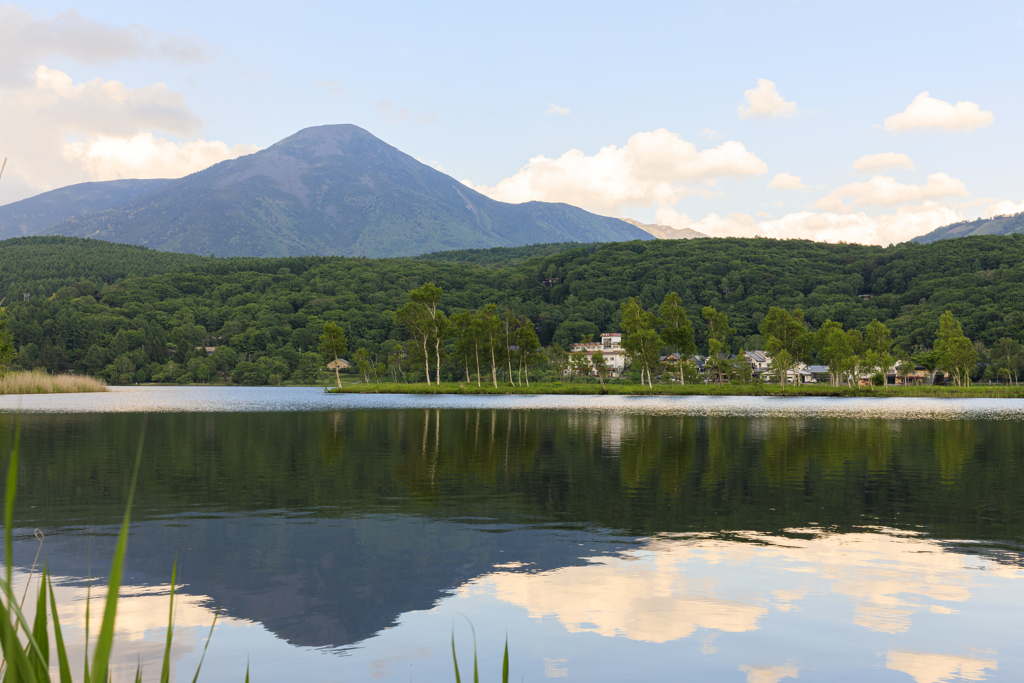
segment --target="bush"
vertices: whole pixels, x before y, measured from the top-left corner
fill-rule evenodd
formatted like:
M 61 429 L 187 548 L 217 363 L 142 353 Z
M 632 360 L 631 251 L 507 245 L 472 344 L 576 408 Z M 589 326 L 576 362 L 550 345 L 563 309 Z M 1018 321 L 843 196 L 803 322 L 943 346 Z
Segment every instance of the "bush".
M 268 382 L 269 374 L 264 366 L 259 364 L 247 361 L 243 361 L 236 364 L 232 377 L 233 383 L 249 386 L 259 386 L 264 385 Z

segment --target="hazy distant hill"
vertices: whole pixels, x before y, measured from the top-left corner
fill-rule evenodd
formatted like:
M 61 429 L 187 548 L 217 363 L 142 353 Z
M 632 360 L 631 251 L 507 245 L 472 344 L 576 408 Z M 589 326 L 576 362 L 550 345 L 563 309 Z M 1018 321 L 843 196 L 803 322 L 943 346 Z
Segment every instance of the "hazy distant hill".
M 662 225 L 654 224 L 645 224 L 632 219 L 623 219 L 628 223 L 637 227 L 660 239 L 681 239 L 704 238 L 709 236 L 689 228 L 682 228 L 680 229 Z
M 130 179 L 99 182 L 91 182 L 72 185 L 9 204 L 0 206 L 0 239 L 36 234 L 69 217 L 93 213 L 113 208 L 165 185 L 172 181 L 167 179 L 141 180 Z
M 965 221 L 941 227 L 921 236 L 914 238 L 913 241 L 920 243 L 928 243 L 945 239 L 978 235 L 1005 235 L 1019 233 L 1024 233 L 1024 212 L 1009 216 L 1000 216 L 989 219 L 980 219 L 973 221 Z
M 450 177 L 418 161 L 354 125 L 333 125 L 305 129 L 256 154 L 220 163 L 104 212 L 66 218 L 44 232 L 149 246 L 161 250 L 224 256 L 345 255 L 379 257 L 415 255 L 433 251 L 482 248 L 552 242 L 601 242 L 652 238 L 649 234 L 618 219 L 599 216 L 565 204 L 540 203 L 508 204 L 491 200 Z

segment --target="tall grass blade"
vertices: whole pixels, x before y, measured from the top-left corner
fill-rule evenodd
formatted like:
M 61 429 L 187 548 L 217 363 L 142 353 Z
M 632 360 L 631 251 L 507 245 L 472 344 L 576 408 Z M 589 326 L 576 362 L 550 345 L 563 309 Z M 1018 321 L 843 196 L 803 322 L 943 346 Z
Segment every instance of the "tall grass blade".
M 142 669 L 141 658 L 138 663 L 135 678 L 135 683 L 142 683 Z
M 108 591 L 105 603 L 104 613 L 93 657 L 92 683 L 107 683 L 109 668 L 109 663 L 113 642 L 118 598 L 121 585 L 124 561 L 130 525 L 131 509 L 142 456 L 146 426 L 146 419 L 144 418 L 125 512 L 108 580 Z
M 85 645 L 83 649 L 84 653 L 84 683 L 89 683 L 90 679 L 89 652 L 90 619 L 91 595 L 91 539 L 90 544 L 87 587 L 87 597 L 85 615 Z
M 52 587 L 52 580 L 48 580 L 47 584 L 49 591 L 52 610 L 54 638 L 58 661 L 58 666 L 60 677 L 60 683 L 73 683 L 70 671 L 70 667 L 60 625 L 56 606 L 56 602 Z M 46 573 L 45 567 L 43 572 Z
M 509 662 L 508 639 L 506 634 L 506 640 L 505 644 L 503 661 L 502 674 L 502 683 L 508 683 L 509 679 Z
M 30 649 L 34 646 L 37 650 L 36 654 L 41 657 L 28 624 L 19 608 L 11 586 L 13 555 L 12 545 L 13 511 L 14 500 L 17 488 L 18 459 L 20 439 L 20 416 L 16 424 L 14 440 L 9 460 L 5 496 L 5 531 L 4 536 L 5 546 L 6 580 L 2 582 L 2 589 L 6 599 L 6 617 L 0 620 L 0 644 L 7 666 L 4 678 L 5 683 L 36 683 L 35 668 L 18 638 L 14 626 L 20 623 L 29 637 Z
M 34 650 L 30 651 L 29 658 L 35 669 L 36 676 L 40 680 L 48 680 L 49 664 L 49 647 L 47 621 L 47 612 L 46 569 L 44 568 L 41 580 L 34 623 L 31 635 L 38 645 L 41 656 L 38 656 Z
M 249 670 L 249 662 L 247 661 L 246 675 L 245 679 L 245 683 L 250 683 Z
M 174 602 L 176 582 L 177 558 L 176 556 L 172 570 L 170 597 L 170 604 L 167 634 L 160 679 L 160 683 L 169 683 L 170 679 L 170 657 L 173 634 L 174 612 Z
M 455 670 L 455 677 L 456 683 L 461 683 L 461 679 L 457 660 L 454 637 L 454 625 L 453 625 L 451 642 L 452 648 L 452 652 Z
M 217 607 L 208 637 L 204 646 L 203 652 L 194 677 L 192 682 L 194 683 L 198 680 L 202 665 L 218 618 L 221 610 L 220 602 Z

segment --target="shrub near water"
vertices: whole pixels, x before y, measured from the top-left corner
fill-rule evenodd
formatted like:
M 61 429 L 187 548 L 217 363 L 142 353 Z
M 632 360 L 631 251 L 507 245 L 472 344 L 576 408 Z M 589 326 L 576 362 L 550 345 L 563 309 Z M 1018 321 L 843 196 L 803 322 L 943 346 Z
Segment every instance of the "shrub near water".
M 14 372 L 0 376 L 0 394 L 72 393 L 77 392 L 103 392 L 107 391 L 106 383 L 88 376 L 72 375 L 50 375 L 42 371 L 31 371 L 29 372 Z

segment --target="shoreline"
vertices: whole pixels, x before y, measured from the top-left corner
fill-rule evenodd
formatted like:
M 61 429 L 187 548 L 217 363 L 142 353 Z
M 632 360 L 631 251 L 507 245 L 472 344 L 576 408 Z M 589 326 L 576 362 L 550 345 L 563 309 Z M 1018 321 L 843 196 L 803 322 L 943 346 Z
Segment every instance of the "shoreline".
M 636 384 L 608 384 L 603 388 L 598 384 L 582 384 L 535 383 L 528 387 L 512 386 L 506 383 L 495 388 L 492 384 L 477 385 L 460 382 L 436 385 L 393 383 L 344 385 L 341 389 L 334 387 L 325 387 L 326 393 L 341 394 L 479 395 L 491 396 L 510 395 L 585 396 L 590 395 L 633 396 L 710 396 L 797 398 L 942 398 L 952 399 L 975 398 L 1024 398 L 1024 386 L 995 386 L 991 385 L 963 387 L 939 386 L 896 386 L 867 388 L 818 385 L 787 386 L 784 392 L 780 385 L 734 384 L 708 385 L 702 384 L 682 385 L 656 385 L 652 388 Z

